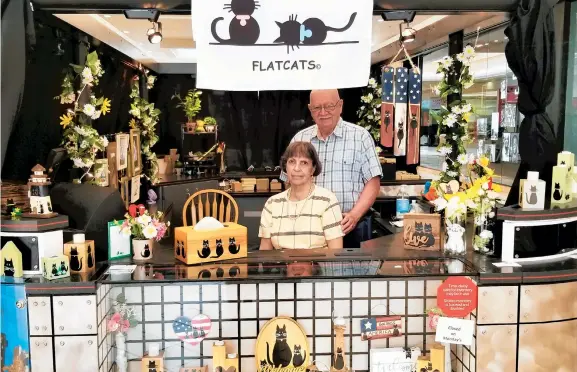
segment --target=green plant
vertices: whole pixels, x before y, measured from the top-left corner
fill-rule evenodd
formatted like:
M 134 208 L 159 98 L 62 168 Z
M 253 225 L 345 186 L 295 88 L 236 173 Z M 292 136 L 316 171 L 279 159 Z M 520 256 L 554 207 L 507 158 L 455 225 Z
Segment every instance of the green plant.
M 150 103 L 145 99 L 140 97 L 139 84 L 139 79 L 136 75 L 132 82 L 130 98 L 134 99 L 129 112 L 133 117 L 129 123 L 130 127 L 134 129 L 139 129 L 141 133 L 141 151 L 149 162 L 150 166 L 145 169 L 145 173 L 147 177 L 153 185 L 159 181 L 158 170 L 159 169 L 157 155 L 150 149 L 157 143 L 159 138 L 156 133 L 156 126 L 159 120 L 160 110 L 154 107 L 154 103 Z M 148 71 L 144 71 L 148 89 L 153 88 L 155 79 L 152 75 L 148 76 Z
M 216 119 L 212 117 L 209 116 L 204 118 L 204 122 L 206 126 L 216 126 L 217 124 Z
M 175 107 L 182 108 L 187 118 L 188 122 L 192 122 L 198 113 L 201 109 L 201 99 L 202 91 L 195 89 L 190 89 L 187 93 L 183 100 L 179 93 L 174 94 L 171 99 L 176 98 L 179 102 Z
M 66 113 L 60 116 L 60 124 L 64 129 L 62 143 L 73 163 L 75 168 L 82 168 L 86 170 L 80 180 L 89 172 L 94 163 L 98 151 L 105 151 L 108 142 L 106 138 L 99 136 L 98 132 L 92 126 L 91 121 L 105 115 L 110 111 L 111 101 L 105 97 L 97 97 L 92 93 L 99 83 L 99 79 L 104 73 L 96 51 L 87 54 L 84 66 L 71 64 L 72 71 L 67 69 L 62 85 L 62 93 L 54 98 L 64 105 L 73 104 L 73 108 L 68 108 Z M 76 94 L 73 83 L 76 79 L 80 79 L 80 88 Z M 79 103 L 85 93 L 90 95 Z

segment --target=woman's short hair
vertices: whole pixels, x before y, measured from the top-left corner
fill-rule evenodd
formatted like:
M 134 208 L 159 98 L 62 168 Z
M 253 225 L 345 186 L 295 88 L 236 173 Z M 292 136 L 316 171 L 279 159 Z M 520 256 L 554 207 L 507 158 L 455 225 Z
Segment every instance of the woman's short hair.
M 286 172 L 287 166 L 287 162 L 289 158 L 293 158 L 298 156 L 306 158 L 310 160 L 315 170 L 314 171 L 313 176 L 318 176 L 322 170 L 322 166 L 319 159 L 315 147 L 309 142 L 305 142 L 297 141 L 291 143 L 287 148 L 281 158 L 281 167 L 284 172 Z

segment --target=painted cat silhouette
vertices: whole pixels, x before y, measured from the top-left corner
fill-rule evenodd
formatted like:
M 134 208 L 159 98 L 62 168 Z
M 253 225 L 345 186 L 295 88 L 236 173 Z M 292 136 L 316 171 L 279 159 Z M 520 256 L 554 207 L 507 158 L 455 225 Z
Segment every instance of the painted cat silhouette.
M 72 247 L 70 253 L 70 269 L 73 271 L 80 271 L 82 268 L 83 263 L 82 262 L 82 257 L 78 258 L 78 252 L 76 247 Z
M 218 258 L 222 256 L 224 252 L 224 248 L 222 244 L 222 239 L 217 239 L 216 242 L 216 251 L 215 249 L 216 256 L 212 256 L 212 258 Z
M 228 249 L 231 254 L 235 254 L 239 253 L 240 249 L 240 245 L 237 245 L 234 237 L 230 238 L 229 239 L 229 247 Z
M 4 275 L 6 276 L 13 277 L 15 273 L 15 271 L 12 258 L 9 260 L 5 258 L 4 261 Z
M 63 275 L 67 273 L 65 272 L 68 272 L 68 268 L 65 264 L 65 261 L 61 261 L 60 267 L 60 271 Z
M 148 368 L 148 372 L 157 372 L 156 363 L 156 361 L 149 361 L 147 368 Z
M 553 194 L 553 199 L 556 201 L 561 201 L 563 196 L 563 192 L 560 188 L 560 183 L 555 183 L 555 190 Z
M 258 1 L 252 0 L 231 0 L 230 4 L 225 4 L 224 9 L 227 9 L 235 15 L 229 25 L 229 31 L 230 39 L 222 39 L 218 34 L 216 30 L 217 23 L 225 19 L 222 17 L 218 17 L 213 20 L 211 26 L 211 32 L 214 39 L 220 44 L 237 45 L 251 45 L 255 44 L 259 37 L 260 33 L 260 28 L 258 22 L 251 16 L 259 6 Z
M 411 116 L 410 126 L 412 130 L 413 136 L 415 133 L 415 131 L 418 126 L 416 114 L 414 113 L 412 113 Z
M 143 252 L 141 252 L 141 257 L 146 258 L 150 257 L 151 256 L 151 252 L 148 244 L 145 244 Z
M 270 347 L 268 342 L 266 342 L 267 346 L 267 358 L 269 365 L 276 367 L 287 367 L 291 363 L 292 357 L 292 353 L 290 347 L 287 342 L 287 337 L 286 324 L 281 328 L 277 325 L 275 334 L 276 340 L 272 352 L 272 360 L 270 354 Z
M 176 243 L 176 251 L 175 251 L 177 256 L 180 256 L 181 254 L 181 248 L 180 241 L 177 240 Z
M 301 354 L 302 346 L 300 345 L 294 345 L 293 358 L 292 362 L 294 367 L 299 367 L 304 364 L 304 362 L 306 358 L 306 350 L 304 355 Z
M 92 268 L 94 265 L 94 260 L 92 252 L 92 248 L 91 245 L 88 245 L 87 250 L 87 262 L 88 268 Z
M 56 264 L 54 264 L 56 263 L 52 264 L 52 272 L 53 276 L 60 276 L 59 271 Z
M 533 205 L 537 204 L 538 200 L 537 193 L 537 187 L 535 186 L 531 186 L 530 189 L 530 193 L 526 193 L 526 197 L 527 203 Z
M 399 141 L 398 146 L 398 148 L 400 148 L 404 137 L 404 124 L 402 121 L 398 123 L 398 128 L 397 137 Z
M 391 123 L 390 120 L 390 113 L 387 109 L 387 111 L 385 111 L 384 125 L 385 125 L 385 132 L 388 132 L 388 129 Z
M 344 363 L 343 352 L 341 348 L 339 348 L 341 347 L 337 348 L 337 355 L 335 359 L 334 365 L 335 369 L 339 370 L 344 368 Z
M 205 258 L 209 257 L 210 253 L 209 241 L 207 240 L 203 240 L 203 244 L 202 251 L 200 252 L 197 251 L 198 256 L 201 258 Z
M 234 278 L 232 277 L 236 277 L 240 272 L 240 269 L 236 266 L 235 266 L 229 269 L 229 277 Z
M 280 30 L 280 36 L 273 43 L 282 43 L 287 45 L 287 53 L 289 53 L 289 48 L 299 47 L 299 45 L 321 45 L 325 40 L 329 31 L 334 32 L 343 32 L 349 29 L 353 24 L 357 14 L 356 12 L 351 14 L 348 22 L 344 27 L 338 28 L 327 26 L 320 18 L 308 18 L 302 23 L 297 21 L 297 15 L 293 15 L 289 16 L 289 20 L 281 23 L 282 22 L 275 21 Z
M 422 235 L 428 238 L 426 242 L 426 243 L 423 244 L 426 246 L 433 246 L 435 243 L 435 239 L 433 233 L 432 224 L 429 224 L 425 223 L 424 227 L 424 231 Z

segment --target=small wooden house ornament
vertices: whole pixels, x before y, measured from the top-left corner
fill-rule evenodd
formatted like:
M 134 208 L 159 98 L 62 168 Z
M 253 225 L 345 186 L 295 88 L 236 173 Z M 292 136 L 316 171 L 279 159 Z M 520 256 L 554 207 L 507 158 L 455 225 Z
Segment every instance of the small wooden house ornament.
M 442 241 L 443 241 L 441 225 L 441 218 L 440 214 L 412 213 L 408 213 L 404 215 L 403 230 L 403 240 L 405 249 L 410 249 L 426 251 L 437 251 L 441 250 Z
M 341 316 L 335 319 L 333 328 L 335 333 L 334 346 L 333 365 L 331 368 L 331 372 L 349 372 L 349 370 L 346 366 L 346 362 L 344 338 L 344 334 L 346 327 L 346 322 Z
M 216 341 L 213 345 L 212 351 L 213 359 L 213 363 L 212 363 L 214 371 L 213 372 L 239 372 L 239 360 L 237 354 L 226 354 L 226 347 L 224 341 Z
M 70 267 L 70 272 L 73 273 L 89 272 L 94 270 L 96 262 L 95 255 L 95 246 L 93 240 L 85 240 L 85 234 L 73 234 L 73 241 L 64 244 L 64 254 L 69 257 Z
M 58 255 L 60 256 L 44 257 L 42 259 L 43 277 L 49 280 L 65 278 L 70 276 L 70 270 L 69 257 L 65 255 Z
M 22 254 L 13 241 L 8 241 L 2 248 L 0 251 L 0 276 L 18 277 L 18 278 L 23 276 Z
M 157 344 L 150 345 L 148 353 L 144 354 L 141 361 L 141 372 L 160 372 L 164 371 L 164 351 L 160 351 Z
M 31 212 L 23 214 L 23 217 L 50 218 L 57 216 L 57 213 L 53 212 L 49 190 L 50 181 L 45 173 L 45 168 L 38 164 L 32 168 L 32 173 L 27 184 L 29 188 L 28 192 L 28 196 L 30 200 L 30 208 Z
M 431 345 L 430 352 L 426 356 L 422 356 L 418 357 L 417 364 L 417 372 L 445 372 L 445 346 L 439 343 L 434 343 Z

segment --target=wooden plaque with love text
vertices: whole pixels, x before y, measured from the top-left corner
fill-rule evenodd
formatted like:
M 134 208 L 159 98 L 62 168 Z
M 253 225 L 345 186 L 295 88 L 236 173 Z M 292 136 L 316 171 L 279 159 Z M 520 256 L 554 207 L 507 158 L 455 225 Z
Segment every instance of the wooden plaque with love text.
M 442 249 L 443 239 L 441 225 L 441 216 L 438 214 L 409 213 L 404 215 L 403 234 L 404 248 L 409 249 L 431 251 L 437 251 Z

